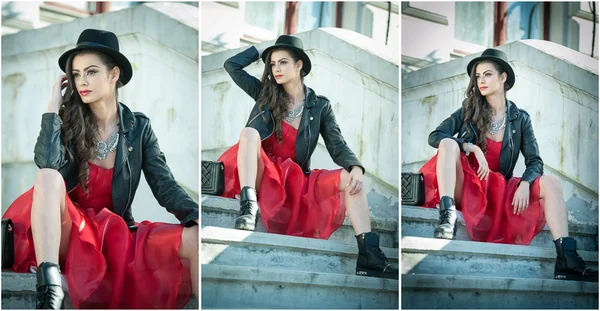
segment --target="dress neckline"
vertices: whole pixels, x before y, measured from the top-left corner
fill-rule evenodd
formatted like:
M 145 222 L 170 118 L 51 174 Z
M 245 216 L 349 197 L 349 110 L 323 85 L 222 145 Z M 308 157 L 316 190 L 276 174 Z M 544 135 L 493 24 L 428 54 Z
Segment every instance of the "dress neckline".
M 282 121 L 282 124 L 284 124 L 288 126 L 290 128 L 296 131 L 297 131 L 299 130 L 293 127 L 293 126 L 288 123 L 284 121 Z
M 503 141 L 504 140 L 496 141 L 488 137 L 485 138 L 487 139 L 485 140 L 490 141 L 494 143 L 502 143 Z
M 114 170 L 114 167 L 109 169 L 104 168 L 90 161 L 88 161 L 88 164 L 92 165 L 104 171 L 109 171 Z

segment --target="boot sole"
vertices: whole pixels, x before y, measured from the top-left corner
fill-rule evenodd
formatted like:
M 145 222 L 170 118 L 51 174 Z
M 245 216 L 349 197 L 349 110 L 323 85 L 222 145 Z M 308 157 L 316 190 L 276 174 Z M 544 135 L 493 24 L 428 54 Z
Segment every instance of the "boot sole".
M 362 269 L 358 270 L 357 268 L 356 273 L 357 276 L 375 277 L 380 278 L 393 279 L 398 280 L 399 276 L 398 274 L 386 273 L 381 274 L 381 271 L 366 269 Z
M 453 240 L 456 236 L 457 228 L 457 220 L 454 225 L 453 233 L 451 234 L 449 234 L 445 232 L 434 231 L 434 238 L 441 239 Z
M 555 271 L 555 275 L 554 278 L 558 280 L 582 281 L 585 282 L 594 282 L 598 283 L 598 276 L 586 276 L 573 274 L 561 273 L 556 273 Z
M 251 225 L 253 224 L 240 223 L 236 223 L 235 225 L 235 229 L 241 230 L 254 231 L 255 231 L 256 225 L 256 224 Z

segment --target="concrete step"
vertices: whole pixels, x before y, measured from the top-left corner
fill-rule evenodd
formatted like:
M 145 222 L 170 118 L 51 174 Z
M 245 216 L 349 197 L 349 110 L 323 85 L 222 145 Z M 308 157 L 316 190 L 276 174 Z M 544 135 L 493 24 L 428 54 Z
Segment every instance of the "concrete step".
M 201 200 L 202 220 L 202 226 L 213 226 L 227 228 L 234 228 L 235 220 L 239 212 L 239 200 L 203 195 Z M 398 248 L 398 221 L 393 219 L 388 219 L 371 216 L 372 231 L 379 233 L 381 246 Z M 347 216 L 342 226 L 330 236 L 329 240 L 350 244 L 356 244 L 355 233 Z M 263 222 L 259 215 L 256 232 L 267 232 Z
M 401 241 L 402 253 L 402 274 L 443 274 L 477 276 L 487 276 L 550 279 L 554 278 L 554 266 L 556 258 L 555 249 L 551 248 L 466 241 L 450 240 L 404 236 Z M 577 251 L 587 264 L 597 268 L 598 264 L 598 252 L 584 251 Z
M 30 273 L 17 273 L 7 270 L 2 270 L 1 278 L 2 278 L 1 286 L 2 290 L 1 299 L 1 309 L 35 309 L 36 305 L 36 274 Z M 63 289 L 66 295 L 65 302 L 65 309 L 74 309 L 69 296 L 68 295 L 68 288 L 63 274 Z M 185 309 L 198 309 L 199 307 L 198 300 L 193 296 L 184 308 Z
M 598 283 L 567 281 L 527 278 L 489 277 L 455 275 L 403 274 L 402 279 L 402 309 L 529 309 L 598 309 Z
M 410 206 L 402 205 L 402 236 L 433 237 L 433 232 L 439 218 L 437 209 Z M 594 251 L 598 251 L 598 226 L 586 224 L 569 223 L 569 233 L 577 242 L 578 248 L 582 250 Z M 532 241 L 530 245 L 549 248 L 554 248 L 553 238 L 546 224 L 543 231 L 538 234 Z M 462 213 L 458 211 L 459 223 L 457 231 L 456 240 L 472 241 L 468 233 Z
M 326 273 L 334 273 L 346 275 L 354 275 L 358 250 L 356 243 L 352 245 L 333 241 L 248 231 L 217 227 L 207 226 L 201 229 L 201 264 L 212 264 L 238 266 L 259 267 Z M 399 256 L 398 249 L 382 247 L 383 251 L 391 262 L 397 265 Z
M 286 309 L 399 309 L 398 299 L 399 285 L 398 280 L 392 280 L 351 275 L 296 271 L 285 269 L 276 269 L 260 267 L 230 266 L 210 264 L 202 266 L 202 308 L 243 309 L 271 309 L 275 308 Z

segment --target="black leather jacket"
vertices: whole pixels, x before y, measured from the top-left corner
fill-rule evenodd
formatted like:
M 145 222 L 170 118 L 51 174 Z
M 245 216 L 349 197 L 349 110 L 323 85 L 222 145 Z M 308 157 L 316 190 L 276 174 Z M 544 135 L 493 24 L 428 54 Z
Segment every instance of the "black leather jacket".
M 168 166 L 164 155 L 159 147 L 158 141 L 151 127 L 149 118 L 139 112 L 133 113 L 125 104 L 119 103 L 118 110 L 120 123 L 119 128 L 119 134 L 112 183 L 112 196 L 115 213 L 121 216 L 130 227 L 134 225 L 131 207 L 140 179 L 142 170 L 153 193 L 159 204 L 164 207 L 186 226 L 194 225 L 193 221 L 199 217 L 199 207 L 175 180 Z M 57 113 L 46 113 L 42 115 L 41 130 L 34 149 L 34 162 L 40 168 L 49 168 L 59 170 L 66 184 L 67 192 L 72 190 L 78 185 L 78 165 L 76 161 L 70 162 L 63 143 L 61 129 L 62 121 Z M 69 142 L 69 150 L 74 153 L 74 146 Z
M 365 172 L 364 168 L 356 156 L 346 144 L 335 118 L 331 105 L 326 97 L 318 95 L 310 88 L 305 86 L 305 105 L 298 130 L 296 141 L 296 161 L 307 175 L 310 171 L 310 158 L 317 145 L 319 134 L 323 137 L 327 149 L 334 162 L 350 172 L 352 166 L 359 166 Z M 262 87 L 262 83 L 256 78 L 247 73 L 244 68 L 260 58 L 256 47 L 251 47 L 226 60 L 224 64 L 225 69 L 236 84 L 255 100 L 255 104 L 250 114 L 246 127 L 251 127 L 257 130 L 263 141 L 274 133 L 274 121 L 267 106 L 263 107 L 264 120 L 259 109 Z
M 508 122 L 507 122 L 500 155 L 500 173 L 502 173 L 507 181 L 513 176 L 513 171 L 519 155 L 519 149 L 525 158 L 526 169 L 522 176 L 522 180 L 528 181 L 531 187 L 535 179 L 543 175 L 543 162 L 539 154 L 539 148 L 534 133 L 529 114 L 525 111 L 519 108 L 511 101 L 507 100 L 508 110 Z M 441 123 L 429 136 L 428 142 L 433 148 L 438 148 L 440 141 L 445 138 L 452 138 L 459 144 L 459 148 L 464 152 L 463 147 L 463 142 L 470 142 L 475 144 L 477 140 L 477 134 L 474 126 L 471 121 L 464 123 L 464 110 L 466 101 L 463 101 L 463 106 L 457 110 L 448 118 Z M 452 137 L 458 133 L 458 137 Z

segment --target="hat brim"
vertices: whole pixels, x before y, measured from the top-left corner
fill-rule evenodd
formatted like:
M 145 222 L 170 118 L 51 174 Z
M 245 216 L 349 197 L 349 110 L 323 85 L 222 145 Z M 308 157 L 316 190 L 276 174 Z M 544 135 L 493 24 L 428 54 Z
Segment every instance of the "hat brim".
M 312 66 L 310 59 L 306 53 L 301 49 L 293 45 L 285 44 L 279 43 L 281 44 L 276 44 L 269 47 L 265 49 L 262 53 L 261 57 L 264 63 L 266 63 L 266 58 L 269 52 L 274 49 L 278 49 L 282 48 L 291 50 L 297 54 L 299 58 L 303 61 L 303 66 L 302 70 L 307 76 L 311 70 Z
M 480 56 L 470 61 L 467 67 L 467 73 L 470 78 L 472 68 L 477 62 L 486 60 L 495 62 L 499 64 L 507 73 L 507 79 L 508 89 L 510 90 L 513 86 L 515 82 L 515 75 L 513 69 L 509 63 L 498 57 L 490 56 Z
M 58 62 L 60 67 L 62 71 L 66 73 L 66 64 L 69 56 L 75 52 L 82 50 L 94 50 L 108 55 L 113 58 L 116 62 L 120 69 L 120 79 L 123 85 L 125 85 L 131 80 L 133 73 L 133 69 L 131 64 L 129 60 L 122 54 L 118 52 L 113 49 L 99 45 L 82 45 L 67 51 L 60 56 Z

